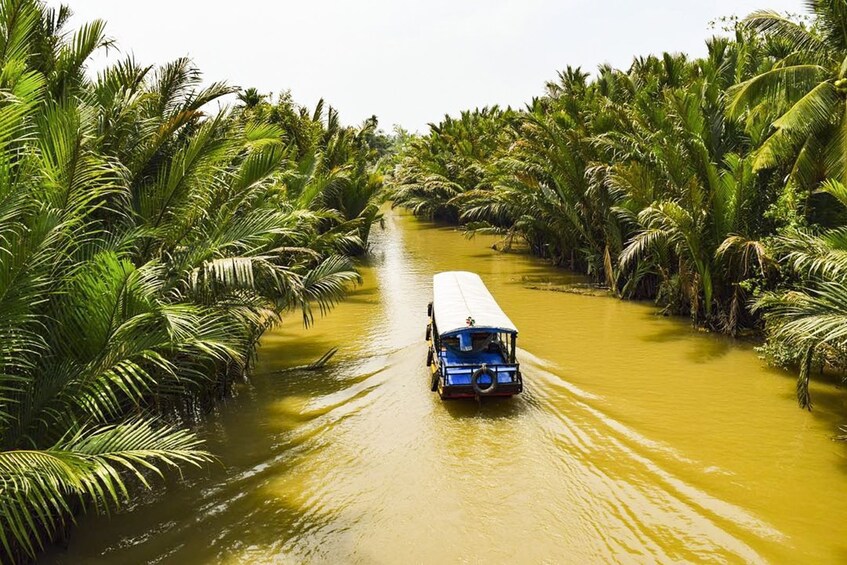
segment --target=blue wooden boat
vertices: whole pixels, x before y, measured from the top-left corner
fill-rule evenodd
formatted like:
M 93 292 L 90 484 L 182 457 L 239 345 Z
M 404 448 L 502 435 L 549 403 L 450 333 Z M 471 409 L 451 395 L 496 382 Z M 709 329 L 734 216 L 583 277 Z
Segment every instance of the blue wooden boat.
M 496 302 L 477 274 L 460 271 L 437 273 L 433 278 L 433 302 L 429 304 L 429 321 L 426 336 L 429 346 L 427 364 L 432 371 L 431 390 L 438 393 L 442 399 L 496 396 L 511 396 L 521 392 L 523 387 L 519 364 L 516 360 L 516 341 L 518 330 Z

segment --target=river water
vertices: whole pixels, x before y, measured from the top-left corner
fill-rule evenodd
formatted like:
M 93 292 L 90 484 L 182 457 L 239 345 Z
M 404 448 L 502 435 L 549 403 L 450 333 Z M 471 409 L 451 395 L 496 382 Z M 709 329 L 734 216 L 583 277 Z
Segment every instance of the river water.
M 110 517 L 82 518 L 67 549 L 49 553 L 46 563 L 281 563 L 320 562 L 401 563 L 778 562 L 835 563 L 847 560 L 847 445 L 832 439 L 846 419 L 845 394 L 830 383 L 813 384 L 814 412 L 800 411 L 794 399 L 793 376 L 767 368 L 750 347 L 691 329 L 687 321 L 661 318 L 651 305 L 539 289 L 579 281 L 530 257 L 492 252 L 490 238 L 465 239 L 451 229 L 432 226 L 399 212 L 389 212 L 384 230 L 375 229 L 373 257 L 363 271 L 363 284 L 347 301 L 307 330 L 293 318 L 265 338 L 251 383 L 221 407 L 201 432 L 221 462 L 177 480 Z M 442 402 L 429 389 L 424 333 L 433 272 L 466 269 L 477 272 L 521 331 L 518 342 L 526 389 L 523 395 L 504 400 Z M 283 371 L 309 362 L 336 345 L 340 351 L 324 371 Z

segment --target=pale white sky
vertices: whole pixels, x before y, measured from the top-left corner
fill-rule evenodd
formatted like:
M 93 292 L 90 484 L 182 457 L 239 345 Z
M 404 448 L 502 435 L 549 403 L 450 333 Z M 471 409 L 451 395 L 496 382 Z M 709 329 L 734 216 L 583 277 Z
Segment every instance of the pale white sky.
M 207 81 L 220 80 L 266 92 L 290 89 L 296 101 L 312 106 L 321 96 L 338 109 L 344 123 L 357 123 L 375 113 L 386 131 L 395 123 L 411 130 L 425 131 L 427 123 L 468 108 L 494 104 L 520 106 L 542 93 L 544 83 L 569 64 L 593 71 L 600 62 L 627 68 L 633 56 L 672 50 L 702 56 L 710 20 L 723 15 L 743 15 L 760 8 L 803 13 L 801 0 L 300 0 L 65 0 L 76 14 L 71 26 L 97 17 L 108 21 L 108 32 L 124 52 L 133 52 L 141 64 L 161 63 L 187 54 L 195 60 Z

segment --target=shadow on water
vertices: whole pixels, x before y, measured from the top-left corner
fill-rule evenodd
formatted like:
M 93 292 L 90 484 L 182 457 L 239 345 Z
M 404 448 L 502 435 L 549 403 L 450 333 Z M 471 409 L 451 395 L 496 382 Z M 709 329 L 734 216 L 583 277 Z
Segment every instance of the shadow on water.
M 351 361 L 343 360 L 330 362 L 326 367 L 317 370 L 297 369 L 284 369 L 273 371 L 264 371 L 253 376 L 253 381 L 256 387 L 262 389 L 264 394 L 270 394 L 281 397 L 298 396 L 306 395 L 317 398 L 330 396 L 347 390 L 352 386 L 363 382 L 380 372 L 378 371 L 357 371 L 363 360 Z
M 830 371 L 822 374 L 818 371 L 813 371 L 810 380 L 810 390 L 812 405 L 810 415 L 831 430 L 833 439 L 844 434 L 843 430 L 847 425 L 847 397 L 844 393 L 844 383 L 841 376 Z M 786 402 L 797 405 L 797 410 L 801 409 L 798 404 L 796 385 L 799 369 L 785 369 L 768 365 L 766 359 L 761 359 L 762 370 L 775 379 L 779 379 L 785 383 L 779 394 Z M 843 470 L 847 473 L 847 458 L 843 459 Z
M 520 278 L 512 283 L 531 286 L 535 285 L 557 287 L 563 287 L 571 285 L 580 285 L 589 283 L 589 279 L 582 275 L 568 271 L 550 273 L 549 268 L 543 265 L 539 265 L 523 269 Z
M 376 304 L 379 300 L 379 292 L 377 288 L 371 288 L 363 289 L 359 288 L 347 295 L 344 299 L 345 302 L 349 304 Z
M 251 376 L 251 380 L 266 375 L 286 375 L 291 367 L 311 364 L 332 349 L 339 346 L 338 342 L 330 336 L 324 338 L 315 337 L 308 344 L 301 347 L 287 346 L 286 354 L 275 358 L 269 354 L 262 357 L 262 362 Z M 278 349 L 277 345 L 267 340 L 259 347 L 259 355 L 266 351 L 274 351 Z M 284 332 L 280 331 L 279 336 L 285 336 Z M 344 351 L 339 351 L 338 356 Z
M 691 362 L 699 365 L 708 364 L 730 353 L 734 350 L 734 345 L 726 338 L 722 336 L 710 335 L 707 339 L 697 340 L 696 346 L 689 348 L 686 353 L 686 358 Z
M 678 342 L 684 344 L 686 360 L 699 365 L 708 364 L 728 354 L 737 349 L 738 345 L 732 338 L 714 333 L 699 331 L 680 319 L 671 318 L 662 320 L 664 326 L 659 330 L 637 336 L 642 341 L 655 344 L 662 344 Z M 646 312 L 643 316 L 645 324 L 652 322 L 661 316 L 655 312 Z M 696 335 L 697 339 L 691 340 Z
M 847 412 L 847 396 L 841 386 L 832 386 L 833 382 L 840 381 L 840 378 L 830 374 L 824 375 L 813 375 L 811 385 L 810 383 L 812 407 L 811 413 L 814 418 L 831 427 L 833 440 L 837 436 L 843 435 L 847 420 L 845 416 Z M 789 382 L 796 382 L 797 375 L 787 371 L 773 370 L 783 375 Z M 786 396 L 790 400 L 796 403 L 797 399 L 795 389 L 789 385 Z M 845 458 L 843 470 L 847 472 L 847 458 Z
M 284 555 L 295 563 L 331 560 L 322 538 L 333 536 L 332 552 L 341 554 L 352 551 L 353 540 L 344 534 L 344 527 L 359 519 L 341 509 L 321 506 L 319 487 L 308 484 L 310 454 L 321 450 L 323 443 L 318 435 L 334 426 L 331 418 L 318 419 L 326 412 L 306 414 L 295 405 L 273 409 L 293 391 L 303 394 L 303 380 L 322 384 L 311 389 L 329 393 L 340 390 L 344 383 L 317 372 L 291 372 L 293 378 L 283 383 L 265 375 L 257 387 L 250 386 L 220 410 L 200 434 L 210 452 L 221 455 L 218 463 L 199 469 L 188 469 L 183 477 L 168 476 L 164 484 L 142 497 L 137 498 L 120 512 L 120 528 L 107 516 L 88 515 L 85 527 L 76 532 L 67 548 L 51 547 L 40 561 L 45 563 L 220 562 L 251 562 L 255 556 Z M 80 560 L 74 554 L 85 546 L 88 559 Z M 313 430 L 298 431 L 307 422 L 313 422 Z
M 669 343 L 691 341 L 691 335 L 699 334 L 705 337 L 710 337 L 714 335 L 706 332 L 699 332 L 688 323 L 684 322 L 682 317 L 664 315 L 657 310 L 653 309 L 649 310 L 646 309 L 640 317 L 646 326 L 654 326 L 657 320 L 662 320 L 661 328 L 648 334 L 642 334 L 638 335 L 638 339 L 651 343 Z

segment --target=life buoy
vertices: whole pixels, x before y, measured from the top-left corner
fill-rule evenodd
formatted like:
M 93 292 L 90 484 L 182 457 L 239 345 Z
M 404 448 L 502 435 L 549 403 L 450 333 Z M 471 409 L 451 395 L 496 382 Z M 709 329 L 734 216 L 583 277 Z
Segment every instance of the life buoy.
M 489 394 L 495 391 L 497 387 L 497 379 L 495 373 L 484 364 L 472 374 L 471 381 L 471 385 L 475 393 L 481 396 Z M 491 381 L 489 385 L 484 387 L 479 382 L 480 377 L 485 374 L 489 375 Z

